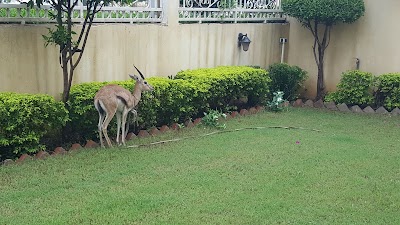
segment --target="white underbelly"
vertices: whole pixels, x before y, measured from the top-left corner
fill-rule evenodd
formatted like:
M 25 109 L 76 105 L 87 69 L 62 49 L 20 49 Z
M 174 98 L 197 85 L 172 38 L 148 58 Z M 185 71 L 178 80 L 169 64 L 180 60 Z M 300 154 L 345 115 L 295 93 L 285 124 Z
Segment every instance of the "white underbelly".
M 117 99 L 117 111 L 119 112 L 123 112 L 126 106 L 124 102 L 119 99 Z

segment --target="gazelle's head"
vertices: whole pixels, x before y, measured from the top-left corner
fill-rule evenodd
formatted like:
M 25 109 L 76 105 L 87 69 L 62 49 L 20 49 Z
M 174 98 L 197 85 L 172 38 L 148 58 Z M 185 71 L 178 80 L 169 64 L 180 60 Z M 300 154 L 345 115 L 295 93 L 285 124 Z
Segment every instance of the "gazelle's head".
M 145 91 L 153 91 L 154 89 L 145 79 L 145 78 L 139 69 L 135 66 L 134 66 L 138 72 L 140 76 L 134 75 L 129 74 L 130 77 L 136 81 L 136 85 L 138 85 L 138 86 L 142 92 Z

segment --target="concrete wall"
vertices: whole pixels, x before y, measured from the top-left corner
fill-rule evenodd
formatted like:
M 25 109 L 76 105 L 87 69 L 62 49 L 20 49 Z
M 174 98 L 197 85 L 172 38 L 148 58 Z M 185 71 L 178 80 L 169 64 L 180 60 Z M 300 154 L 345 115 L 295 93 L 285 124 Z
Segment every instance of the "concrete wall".
M 174 75 L 180 70 L 223 65 L 257 65 L 265 67 L 280 60 L 280 53 L 279 37 L 289 35 L 289 25 L 273 24 L 177 24 L 177 11 L 178 4 L 169 4 L 168 25 L 154 24 L 110 24 L 94 25 L 89 36 L 89 40 L 82 59 L 76 70 L 74 78 L 74 83 L 97 81 L 126 80 L 128 73 L 134 73 L 133 63 L 147 76 L 163 76 Z M 47 25 L 0 25 L 0 92 L 11 91 L 33 93 L 46 93 L 59 97 L 62 90 L 62 72 L 59 64 L 58 49 L 54 46 L 45 47 L 42 34 L 47 34 Z M 237 47 L 237 37 L 240 32 L 247 33 L 252 42 L 249 51 L 245 52 Z M 75 28 L 80 29 L 79 24 Z
M 268 24 L 179 24 L 176 11 L 178 6 L 173 0 L 168 6 L 168 24 L 109 24 L 95 25 L 92 29 L 84 56 L 76 71 L 74 83 L 93 81 L 126 80 L 128 73 L 134 73 L 133 64 L 137 66 L 148 76 L 163 76 L 174 75 L 180 70 L 223 65 L 257 65 L 265 67 L 280 60 L 281 48 L 278 42 L 280 37 L 290 38 L 286 48 L 287 63 L 299 66 L 308 71 L 310 76 L 306 83 L 305 97 L 315 98 L 317 72 L 312 50 L 313 39 L 310 31 L 304 28 L 294 19 L 290 19 L 290 25 Z M 343 71 L 355 69 L 356 57 L 361 60 L 360 69 L 378 75 L 389 72 L 400 72 L 400 45 L 397 40 L 400 35 L 398 27 L 400 3 L 398 0 L 388 0 L 384 2 L 373 0 L 364 0 L 366 5 L 366 14 L 353 24 L 340 24 L 333 27 L 330 45 L 326 51 L 325 66 L 325 83 L 328 91 L 334 91 Z M 0 91 L 11 91 L 35 93 L 47 93 L 58 97 L 62 90 L 62 75 L 58 60 L 58 49 L 53 46 L 45 47 L 42 35 L 47 33 L 46 25 L 0 25 Z M 252 41 L 249 52 L 244 52 L 237 47 L 237 36 L 239 32 L 247 33 Z
M 343 71 L 355 69 L 356 65 L 356 58 L 360 58 L 360 70 L 371 72 L 376 75 L 378 75 L 389 72 L 400 72 L 400 45 L 398 41 L 400 36 L 400 31 L 399 27 L 400 15 L 398 11 L 400 8 L 400 1 L 396 0 L 379 1 L 373 0 L 364 0 L 366 7 L 365 15 L 353 24 L 340 24 L 333 27 L 330 45 L 326 51 L 325 66 L 325 84 L 328 91 L 334 91 Z M 307 89 L 304 94 L 311 98 L 315 97 L 316 91 L 317 70 L 312 51 L 313 38 L 309 30 L 303 28 L 296 20 L 290 19 L 289 50 L 288 63 L 299 66 L 308 71 L 310 76 L 306 84 Z

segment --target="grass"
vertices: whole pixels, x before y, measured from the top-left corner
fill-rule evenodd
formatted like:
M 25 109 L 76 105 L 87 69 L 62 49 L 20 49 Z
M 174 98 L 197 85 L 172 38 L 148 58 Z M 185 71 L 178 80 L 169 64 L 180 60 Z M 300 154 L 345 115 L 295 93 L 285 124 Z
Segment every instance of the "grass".
M 400 224 L 400 117 L 348 114 L 306 109 L 290 109 L 288 113 L 264 113 L 228 121 L 226 129 L 266 126 L 288 126 L 303 127 L 309 129 L 290 129 L 270 128 L 230 132 L 149 147 L 83 150 L 63 156 L 54 157 L 41 161 L 33 161 L 18 165 L 0 167 L 0 224 L 221 224 Z M 168 138 L 204 134 L 211 131 L 198 127 L 185 132 L 171 133 L 155 138 L 136 140 L 128 144 L 146 143 Z M 322 132 L 310 130 L 317 129 Z

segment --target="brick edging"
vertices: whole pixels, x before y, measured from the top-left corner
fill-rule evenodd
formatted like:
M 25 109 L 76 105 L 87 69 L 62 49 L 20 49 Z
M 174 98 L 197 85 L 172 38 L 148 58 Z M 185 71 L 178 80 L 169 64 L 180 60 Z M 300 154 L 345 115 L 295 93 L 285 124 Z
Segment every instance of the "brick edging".
M 52 157 L 60 155 L 64 155 L 75 151 L 94 148 L 99 148 L 100 144 L 92 140 L 87 140 L 85 145 L 83 146 L 78 143 L 75 143 L 67 150 L 61 147 L 57 147 L 52 151 L 40 151 L 33 155 L 33 156 L 26 154 L 21 155 L 18 159 L 14 160 L 10 159 L 5 159 L 4 161 L 0 162 L 0 166 L 3 165 L 19 164 L 29 160 L 44 160 L 49 157 Z M 165 125 L 158 128 L 156 127 L 146 130 L 141 130 L 136 134 L 132 133 L 128 133 L 126 140 L 130 140 L 136 138 L 145 138 L 158 135 L 168 130 L 175 131 L 181 130 L 182 128 L 187 129 L 197 126 L 201 123 L 202 118 L 198 118 L 194 120 L 187 120 L 184 127 L 182 127 L 176 123 L 171 124 L 171 126 Z M 243 109 L 239 111 L 234 111 L 230 113 L 226 113 L 227 117 L 226 119 L 230 119 L 257 113 L 262 111 L 265 108 L 262 106 L 258 106 L 256 107 L 252 107 L 248 109 Z
M 347 112 L 358 113 L 381 114 L 393 115 L 394 116 L 400 115 L 400 109 L 397 107 L 393 109 L 390 113 L 387 109 L 382 106 L 374 110 L 372 107 L 368 106 L 362 108 L 358 105 L 354 105 L 350 107 L 346 104 L 345 103 L 337 104 L 334 102 L 323 102 L 322 100 L 316 101 L 310 100 L 306 100 L 304 103 L 302 99 L 298 99 L 290 104 L 294 107 L 299 107 L 320 108 L 324 108 L 335 111 Z

